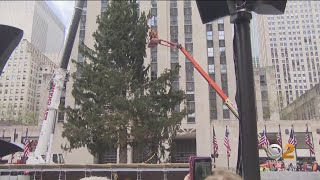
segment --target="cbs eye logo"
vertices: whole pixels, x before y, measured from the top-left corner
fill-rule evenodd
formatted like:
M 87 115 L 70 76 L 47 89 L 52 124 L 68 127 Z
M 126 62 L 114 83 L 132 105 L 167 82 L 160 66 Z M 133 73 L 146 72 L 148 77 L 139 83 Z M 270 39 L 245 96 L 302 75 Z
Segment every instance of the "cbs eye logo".
M 284 148 L 284 149 L 288 149 L 287 150 L 283 152 L 283 149 L 277 144 L 272 144 L 268 146 L 266 150 L 267 156 L 272 159 L 277 160 L 281 158 L 282 157 L 284 159 L 293 159 L 294 157 L 294 156 L 290 154 L 293 153 L 294 149 L 294 146 L 291 144 L 286 144 Z

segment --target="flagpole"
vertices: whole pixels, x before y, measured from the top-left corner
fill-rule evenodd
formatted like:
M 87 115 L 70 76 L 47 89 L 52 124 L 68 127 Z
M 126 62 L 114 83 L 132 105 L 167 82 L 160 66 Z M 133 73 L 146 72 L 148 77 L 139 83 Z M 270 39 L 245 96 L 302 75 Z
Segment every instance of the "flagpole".
M 279 127 L 279 133 L 278 131 L 279 135 L 279 138 L 281 141 L 280 140 L 281 144 L 279 144 L 283 150 L 283 147 L 282 136 L 280 124 L 278 125 Z M 283 158 L 283 151 L 282 152 L 282 156 Z M 282 162 L 284 161 L 282 158 Z
M 214 164 L 214 168 L 216 168 L 216 155 L 215 146 L 214 148 L 215 145 L 213 141 L 213 147 L 212 145 L 213 149 L 213 156 Z M 216 139 L 215 133 L 214 124 L 213 127 L 213 136 L 212 141 L 215 137 Z
M 312 160 L 312 156 L 310 148 L 310 145 L 309 148 L 310 162 Z M 309 137 L 309 134 L 308 125 L 306 123 L 307 132 L 306 132 Z
M 312 161 L 312 153 L 311 153 L 311 148 L 309 144 L 309 154 L 310 154 L 310 161 Z M 307 133 L 308 133 L 308 136 L 310 139 L 309 130 L 308 130 L 308 124 L 306 124 L 306 127 L 307 127 Z M 313 139 L 312 139 L 312 145 L 315 146 L 313 145 Z M 312 137 L 313 138 L 313 137 Z
M 294 147 L 295 152 L 296 166 L 298 165 L 297 160 L 298 155 L 297 157 L 296 144 Z M 295 133 L 293 123 L 292 125 L 293 135 L 295 139 Z
M 314 144 L 315 145 L 313 137 L 313 133 L 311 133 L 312 137 L 311 135 L 313 148 L 314 149 Z M 316 152 L 315 150 L 314 150 L 314 157 Z M 310 153 L 311 153 L 311 152 L 310 151 Z
M 229 169 L 229 155 L 226 156 L 228 157 L 227 159 L 228 161 L 227 160 L 228 164 L 228 171 Z
M 226 135 L 225 139 L 227 136 L 228 140 L 227 138 L 228 142 L 228 146 L 230 146 L 229 137 L 229 132 L 226 124 L 226 133 L 225 137 Z M 230 153 L 228 148 L 230 147 L 227 147 L 227 161 L 228 171 L 229 169 L 229 155 Z

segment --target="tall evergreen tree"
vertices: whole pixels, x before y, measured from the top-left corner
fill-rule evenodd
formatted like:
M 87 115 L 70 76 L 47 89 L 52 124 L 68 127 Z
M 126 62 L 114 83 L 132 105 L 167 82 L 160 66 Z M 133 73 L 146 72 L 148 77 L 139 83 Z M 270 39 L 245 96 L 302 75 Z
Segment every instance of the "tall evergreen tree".
M 179 127 L 182 119 L 186 114 L 185 108 L 179 112 L 173 111 L 174 107 L 184 101 L 185 95 L 183 91 L 173 91 L 171 81 L 178 75 L 179 67 L 174 70 L 166 70 L 156 79 L 151 81 L 148 75 L 148 67 L 144 67 L 144 59 L 146 55 L 147 34 L 148 30 L 147 20 L 147 16 L 143 11 L 139 16 L 138 5 L 135 1 L 128 1 L 112 0 L 103 16 L 97 18 L 98 27 L 97 31 L 93 34 L 95 40 L 94 49 L 91 49 L 84 45 L 79 48 L 86 60 L 83 64 L 77 63 L 77 68 L 81 69 L 81 76 L 72 75 L 75 80 L 72 93 L 78 104 L 78 108 L 66 107 L 67 117 L 67 122 L 64 126 L 63 136 L 67 138 L 70 142 L 70 148 L 87 147 L 90 153 L 96 157 L 98 163 L 102 163 L 102 154 L 110 147 L 119 147 L 120 151 L 120 163 L 127 163 L 127 145 L 132 145 L 133 142 L 140 143 L 144 143 L 145 149 L 150 149 L 151 153 L 159 160 L 166 150 L 163 144 L 171 141 Z M 161 151 L 160 155 L 158 152 L 159 148 Z

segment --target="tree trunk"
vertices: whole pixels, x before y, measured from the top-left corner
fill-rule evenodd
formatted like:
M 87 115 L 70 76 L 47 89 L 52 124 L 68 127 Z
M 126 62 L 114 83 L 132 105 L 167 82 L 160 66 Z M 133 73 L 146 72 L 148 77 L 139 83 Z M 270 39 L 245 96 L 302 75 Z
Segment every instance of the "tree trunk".
M 126 129 L 120 131 L 119 142 L 120 142 L 119 145 L 119 163 L 127 163 L 127 133 Z

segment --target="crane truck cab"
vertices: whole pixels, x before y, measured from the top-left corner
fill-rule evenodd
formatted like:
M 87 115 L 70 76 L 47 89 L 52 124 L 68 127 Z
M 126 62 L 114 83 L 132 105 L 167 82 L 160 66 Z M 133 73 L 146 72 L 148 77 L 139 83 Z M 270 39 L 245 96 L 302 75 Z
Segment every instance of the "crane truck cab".
M 44 155 L 40 156 L 42 157 L 38 157 L 33 153 L 31 153 L 28 158 L 26 162 L 26 164 L 64 164 L 65 162 L 63 154 L 61 154 L 55 153 L 50 155 L 50 158 L 46 158 L 46 156 Z

